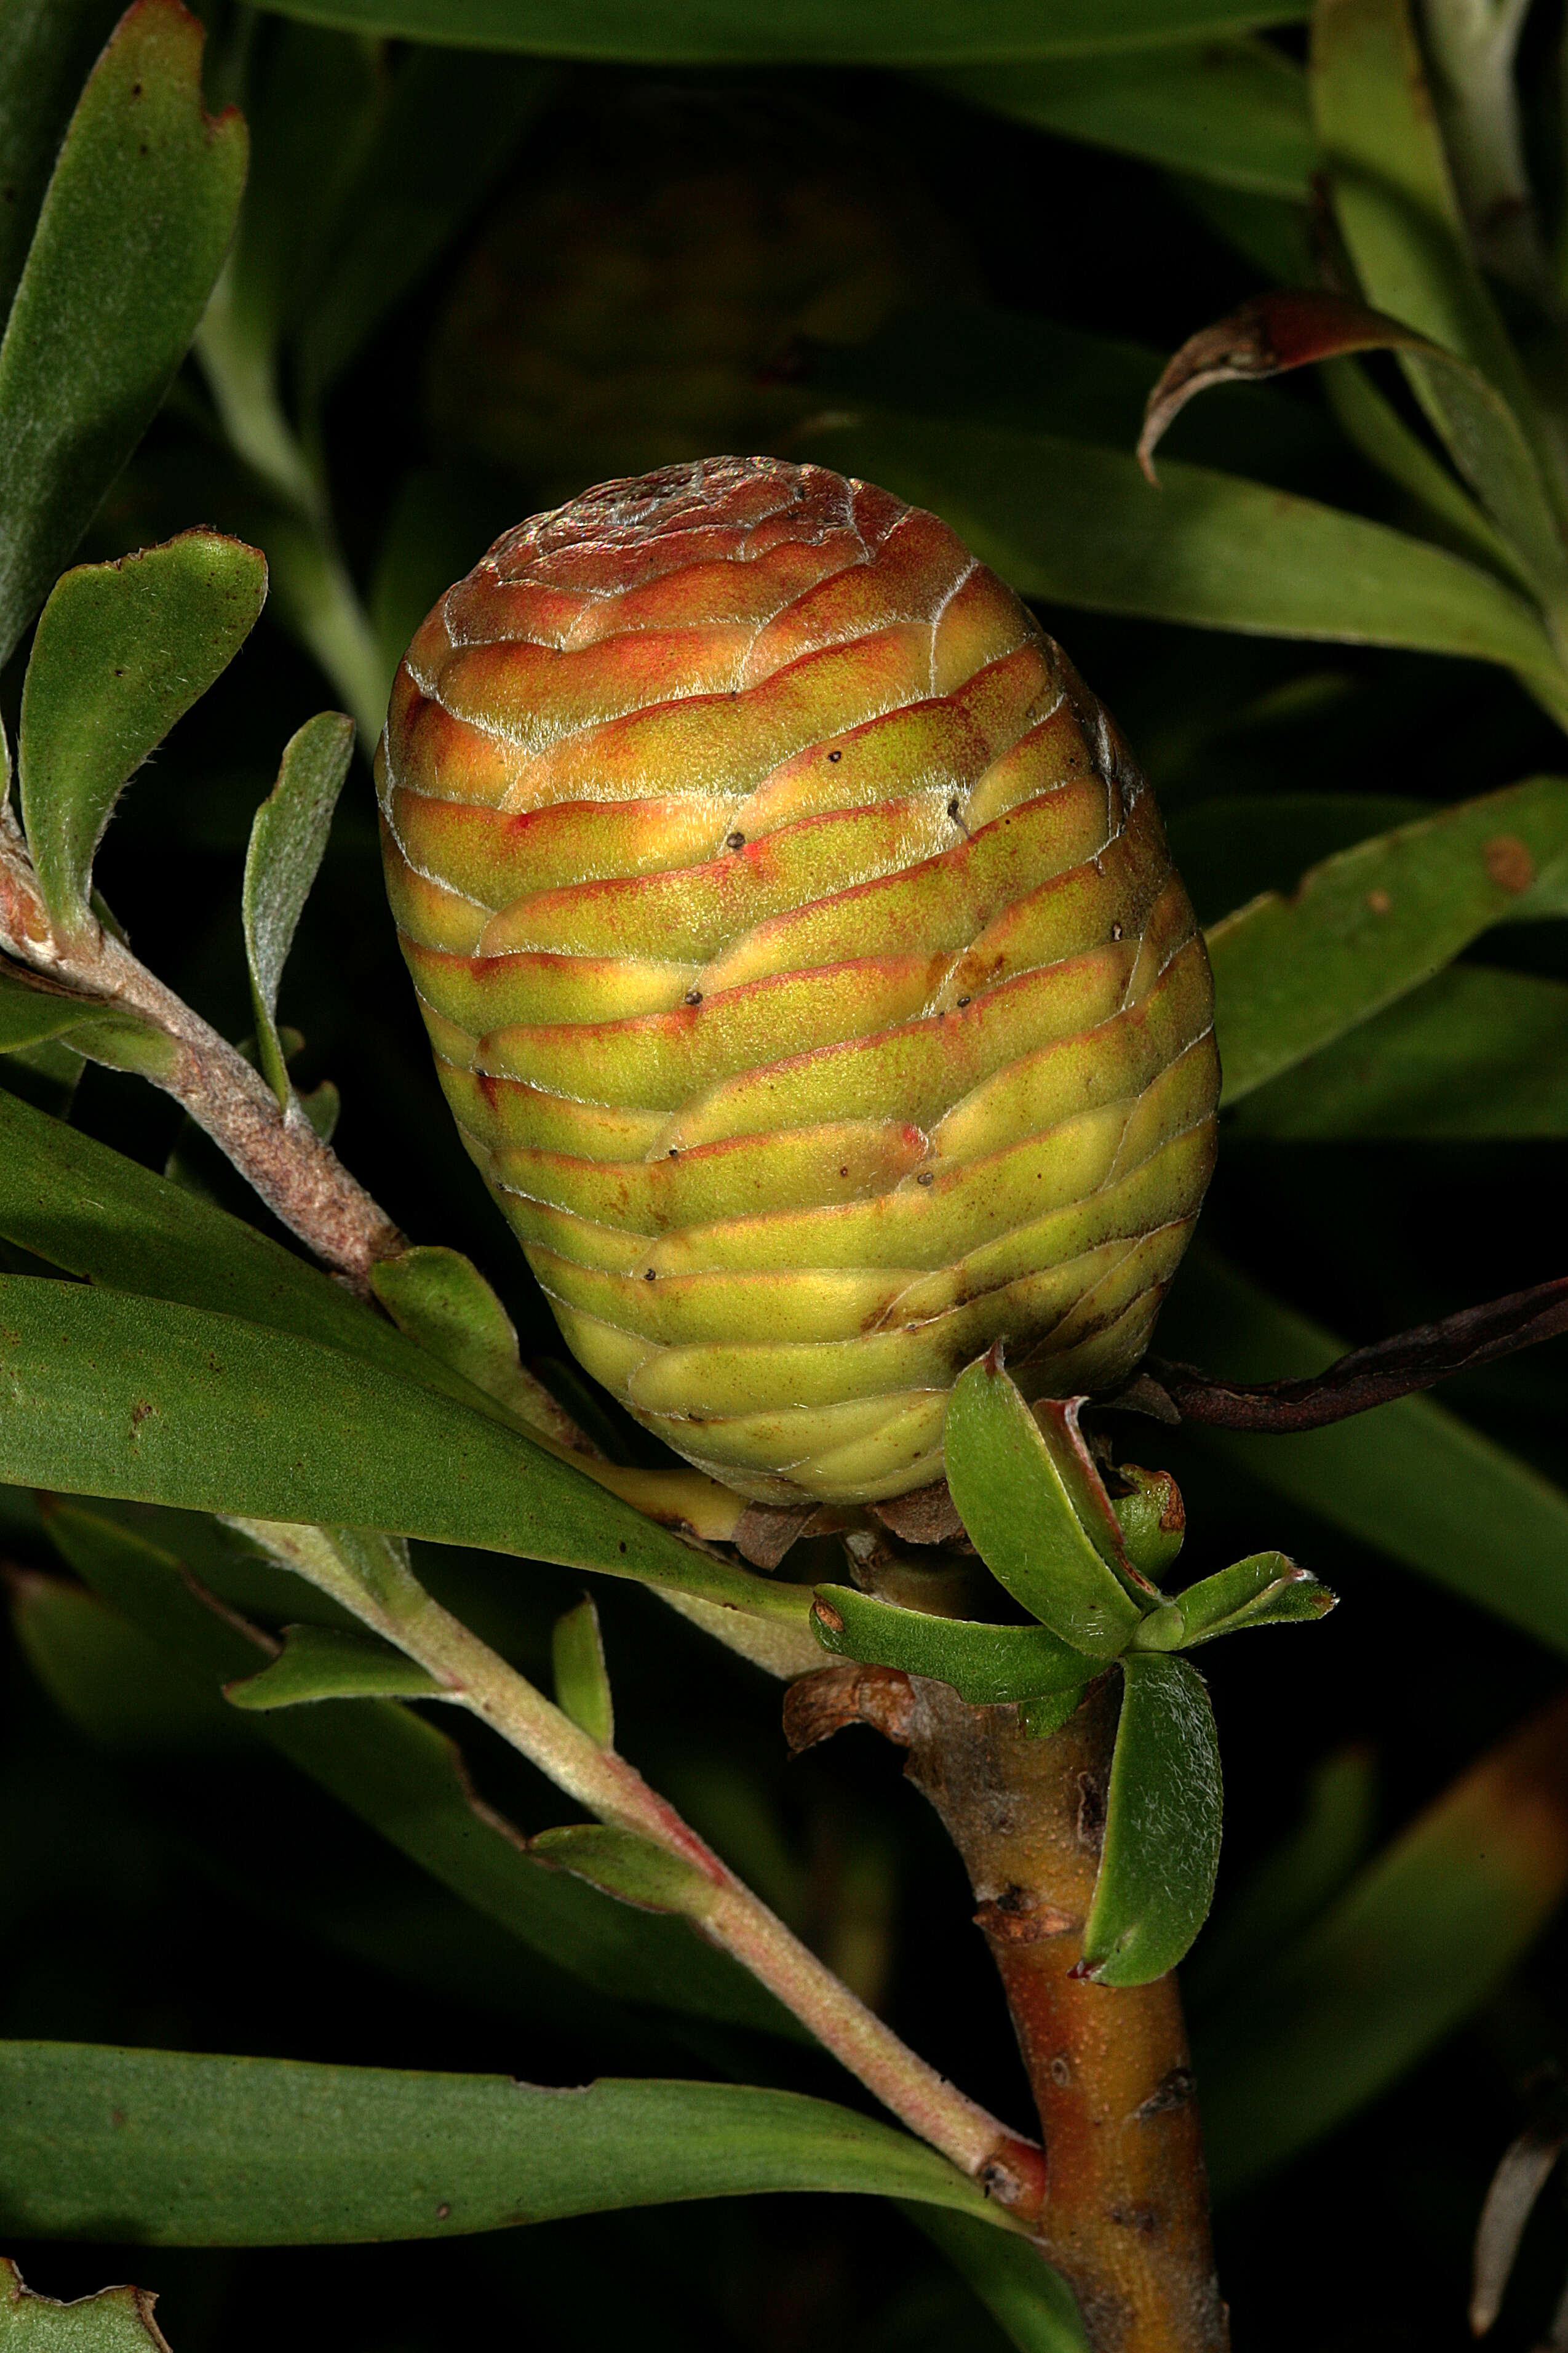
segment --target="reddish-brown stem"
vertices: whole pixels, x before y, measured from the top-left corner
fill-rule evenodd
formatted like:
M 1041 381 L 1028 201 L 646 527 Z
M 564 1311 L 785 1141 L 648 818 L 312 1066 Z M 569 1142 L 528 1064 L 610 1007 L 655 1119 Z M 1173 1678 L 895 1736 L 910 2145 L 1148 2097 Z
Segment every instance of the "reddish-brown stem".
M 965 1862 L 979 1905 L 976 1916 L 999 1970 L 1041 2121 L 1047 2160 L 1046 2197 L 1034 2223 L 1044 2251 L 1074 2287 L 1095 2353 L 1226 2353 L 1229 2331 L 1213 2266 L 1201 2138 L 1181 2006 L 1173 1978 L 1117 1991 L 1073 1976 L 1097 1873 L 1119 1696 L 1116 1677 L 1103 1679 L 1061 1731 L 1044 1739 L 1026 1736 L 1016 1707 L 970 1707 L 943 1683 L 849 1665 L 819 1672 L 792 1689 L 785 1722 L 797 1747 L 859 1719 L 909 1747 L 909 1774 L 935 1807 Z

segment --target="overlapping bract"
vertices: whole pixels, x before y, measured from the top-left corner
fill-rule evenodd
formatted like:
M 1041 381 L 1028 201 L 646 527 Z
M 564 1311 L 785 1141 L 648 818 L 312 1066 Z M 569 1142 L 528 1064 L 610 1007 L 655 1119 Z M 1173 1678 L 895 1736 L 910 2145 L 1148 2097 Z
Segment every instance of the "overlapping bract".
M 378 764 L 392 902 L 451 1107 L 581 1362 L 679 1453 L 760 1500 L 874 1500 L 940 1477 L 946 1398 L 956 1372 L 999 1335 L 1028 1395 L 1114 1387 L 1137 1361 L 1196 1213 L 1211 1166 L 1217 1080 L 1207 958 L 1147 789 L 1104 713 L 1016 597 L 937 520 L 867 484 L 767 459 L 719 459 L 605 486 L 507 534 L 426 619 L 401 667 Z

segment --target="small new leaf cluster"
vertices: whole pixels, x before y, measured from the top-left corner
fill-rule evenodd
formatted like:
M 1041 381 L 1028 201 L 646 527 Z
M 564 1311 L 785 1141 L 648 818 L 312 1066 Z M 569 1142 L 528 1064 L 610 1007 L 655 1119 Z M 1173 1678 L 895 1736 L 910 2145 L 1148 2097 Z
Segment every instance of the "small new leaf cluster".
M 1218 1864 L 1222 1780 L 1212 1713 L 1202 1679 L 1177 1653 L 1246 1627 L 1322 1617 L 1336 1597 L 1309 1572 L 1276 1551 L 1251 1556 L 1169 1598 L 1157 1582 L 1179 1552 L 1184 1522 L 1179 1493 L 1167 1474 L 1128 1469 L 1126 1496 L 1112 1499 L 1079 1425 L 1082 1398 L 1027 1405 L 994 1348 L 965 1370 L 953 1389 L 946 1429 L 947 1480 L 966 1530 L 994 1577 L 1036 1622 L 1002 1624 L 929 1615 L 846 1587 L 819 1588 L 811 1622 L 819 1642 L 837 1654 L 947 1682 L 971 1704 L 1019 1704 L 1030 1734 L 1047 1736 L 1068 1720 L 1096 1676 L 1119 1664 L 1125 1686 L 1110 1778 L 1100 1872 L 1084 1940 L 1084 1972 L 1107 1985 L 1136 1985 L 1164 1973 L 1185 1954 L 1208 1912 Z

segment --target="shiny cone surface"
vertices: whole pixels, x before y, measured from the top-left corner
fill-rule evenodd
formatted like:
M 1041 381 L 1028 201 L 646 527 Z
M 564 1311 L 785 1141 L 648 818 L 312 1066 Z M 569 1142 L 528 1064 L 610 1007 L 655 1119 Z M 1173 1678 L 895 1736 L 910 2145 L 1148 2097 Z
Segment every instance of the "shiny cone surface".
M 1113 1388 L 1138 1362 L 1211 1171 L 1218 1080 L 1207 959 L 1148 790 L 1103 712 L 1021 604 L 940 521 L 868 484 L 769 459 L 719 459 L 604 486 L 508 533 L 427 617 L 400 668 L 377 765 L 392 902 L 452 1110 L 582 1364 L 678 1452 L 758 1500 L 877 1500 L 940 1478 L 946 1398 L 956 1373 L 999 1335 L 1026 1395 Z

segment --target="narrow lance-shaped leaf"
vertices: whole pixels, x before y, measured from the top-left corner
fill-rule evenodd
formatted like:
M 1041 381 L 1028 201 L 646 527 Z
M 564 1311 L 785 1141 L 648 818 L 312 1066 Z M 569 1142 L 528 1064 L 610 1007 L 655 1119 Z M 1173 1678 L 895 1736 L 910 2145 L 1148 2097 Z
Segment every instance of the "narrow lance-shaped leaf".
M 971 1704 L 1006 1704 L 1056 1693 L 1076 1694 L 1097 1670 L 1096 1662 L 1042 1625 L 1011 1626 L 948 1618 L 909 1608 L 840 1585 L 819 1588 L 810 1623 L 817 1640 L 831 1653 L 948 1683 Z
M 675 0 L 654 16 L 608 0 L 468 0 L 463 20 L 463 39 L 475 47 L 646 64 L 837 63 L 917 65 L 1073 55 L 1297 21 L 1307 13 L 1302 0 L 931 0 L 916 12 L 894 0 L 852 0 L 846 6 L 809 0 L 759 13 L 743 0 Z M 449 0 L 274 0 L 282 14 L 417 41 L 447 42 L 453 37 Z
M 1147 1983 L 1167 1973 L 1184 1957 L 1208 1915 L 1218 1865 L 1222 1819 L 1221 1768 L 1213 1714 L 1203 1681 L 1187 1662 L 1173 1656 L 1133 1652 L 1121 1661 L 1124 1690 L 1110 1780 L 1102 1855 L 1083 1941 L 1082 1973 L 1101 1984 L 1121 1988 Z
M 539 1833 L 530 1841 L 530 1852 L 623 1902 L 643 1910 L 674 1914 L 700 1920 L 710 1912 L 719 1891 L 716 1883 L 692 1862 L 630 1831 L 599 1823 L 563 1826 Z
M 1568 497 L 1523 366 L 1477 265 L 1452 179 L 1411 10 L 1405 0 L 1322 0 L 1314 12 L 1310 76 L 1313 112 L 1336 219 L 1368 301 L 1448 352 L 1471 361 L 1500 393 L 1538 459 L 1548 498 L 1560 523 L 1568 519 Z M 1452 403 L 1453 377 L 1435 372 L 1426 358 L 1407 354 L 1404 364 L 1428 416 L 1457 458 L 1468 427 Z
M 66 2304 L 35 2293 L 26 2288 L 19 2268 L 8 2258 L 0 2256 L 0 2334 L 10 2353 L 172 2353 L 153 2316 L 156 2295 L 137 2286 L 118 2285 Z
M 12 0 L 5 16 L 5 39 L 0 49 L 0 177 L 7 194 L 0 209 L 0 322 L 11 305 L 60 142 L 87 76 L 121 11 L 117 0 Z
M 549 1873 L 529 1856 L 521 1834 L 475 1795 L 458 1747 L 433 1725 L 391 1700 L 363 1699 L 226 1715 L 236 1734 L 252 1731 L 463 1902 L 528 1948 L 556 2010 L 580 2015 L 586 2004 L 582 1987 L 610 1999 L 799 2036 L 795 2021 L 746 1972 L 675 1922 L 637 1915 L 569 1876 Z M 69 1504 L 50 1506 L 47 1525 L 57 1547 L 107 1609 L 157 1645 L 201 1698 L 264 1667 L 268 1646 L 232 1609 L 212 1608 L 179 1557 L 96 1513 Z M 122 1678 L 134 1672 L 142 1654 L 134 1641 L 120 1656 Z
M 1152 451 L 1174 417 L 1197 393 L 1222 384 L 1255 381 L 1306 365 L 1368 351 L 1390 350 L 1416 359 L 1441 407 L 1450 453 L 1543 596 L 1559 602 L 1568 589 L 1568 554 L 1556 526 L 1541 466 L 1511 408 L 1480 368 L 1392 318 L 1332 293 L 1282 291 L 1256 296 L 1230 316 L 1190 338 L 1173 356 L 1151 395 L 1137 454 L 1153 482 Z
M 552 1658 L 556 1704 L 575 1723 L 604 1746 L 614 1745 L 613 1703 L 596 1606 L 589 1595 L 558 1620 L 552 1630 Z
M 1229 2195 L 1273 2169 L 1374 2097 L 1461 2021 L 1529 1947 L 1568 1889 L 1568 1702 L 1560 1699 L 1473 1767 L 1363 1871 L 1328 1911 L 1264 1969 L 1229 1987 L 1206 2018 L 1197 2051 L 1212 2178 L 1217 2196 Z
M 94 2235 L 110 2213 L 123 2234 L 147 2245 L 322 2244 L 446 2236 L 628 2206 L 786 2190 L 893 2195 L 934 2202 L 1008 2228 L 979 2188 L 926 2146 L 879 2121 L 804 2094 L 720 2084 L 603 2080 L 581 2090 L 540 2089 L 506 2077 L 447 2074 L 43 2042 L 0 2044 L 0 2225 L 21 2236 Z
M 216 532 L 195 529 L 162 544 L 110 563 L 79 566 L 57 582 L 40 617 L 23 687 L 18 765 L 22 814 L 42 894 L 56 926 L 70 934 L 89 925 L 92 860 L 121 791 L 133 772 L 227 666 L 253 628 L 267 596 L 267 566 L 259 551 Z
M 994 1353 L 968 1367 L 953 1387 L 945 1426 L 945 1462 L 950 1488 L 966 1530 L 987 1566 L 1010 1594 L 1065 1642 L 1098 1661 L 1111 1659 L 1124 1648 L 1143 1615 L 1080 1526 L 1061 1474 L 1033 1415 Z
M 201 107 L 202 25 L 176 0 L 132 0 L 88 81 L 56 164 L 0 349 L 0 508 L 7 525 L 0 562 L 0 663 L 7 659 L 110 483 L 154 414 L 194 334 L 232 233 L 246 174 L 246 128 L 234 110 L 213 121 Z
M 1289 897 L 1268 892 L 1208 929 L 1226 1104 L 1232 1103 L 1425 981 L 1492 923 L 1552 913 L 1568 905 L 1568 781 L 1547 777 L 1514 786 L 1365 841 L 1310 870 Z
M 1401 1000 L 1253 1093 L 1237 1111 L 1232 1134 L 1303 1140 L 1381 1137 L 1416 1140 L 1568 1136 L 1568 984 L 1537 976 L 1464 964 L 1450 966 Z
M 1292 60 L 1260 41 L 1208 41 L 1059 58 L 1042 68 L 1017 63 L 966 68 L 941 76 L 941 86 L 956 96 L 1045 130 L 1246 191 L 1307 203 L 1310 178 L 1319 163 L 1303 73 Z
M 274 789 L 258 810 L 251 830 L 244 871 L 242 913 L 252 1002 L 261 1068 L 285 1110 L 292 1092 L 277 1027 L 276 1008 L 281 973 L 300 916 L 324 854 L 333 813 L 349 766 L 354 742 L 354 722 L 345 714 L 327 712 L 308 722 L 286 744 Z
M 812 453 L 841 470 L 881 482 L 912 502 L 936 510 L 1014 587 L 1027 596 L 1205 627 L 1466 655 L 1508 667 L 1561 723 L 1568 712 L 1568 688 L 1556 650 L 1531 605 L 1491 574 L 1420 539 L 1258 481 L 1173 460 L 1162 467 L 1160 496 L 1152 493 L 1132 456 L 1055 436 L 919 417 L 868 416 L 812 431 Z
M 1092 2353 L 1076 2300 L 1066 2281 L 1046 2261 L 1037 2245 L 1017 2236 L 986 2230 L 955 2211 L 900 2202 L 907 2217 L 946 2256 L 1020 2353 Z
M 452 1696 L 419 1664 L 366 1634 L 347 1629 L 302 1624 L 288 1626 L 279 1657 L 255 1674 L 228 1683 L 225 1692 L 233 1706 L 258 1713 L 330 1699 Z
M 490 1416 L 325 1345 L 219 1314 L 44 1278 L 0 1276 L 0 1356 L 10 1394 L 0 1425 L 0 1478 L 17 1484 L 140 1500 L 258 1520 L 375 1529 L 510 1552 L 668 1586 L 749 1614 L 805 1625 L 810 1589 L 779 1585 L 688 1546 Z

